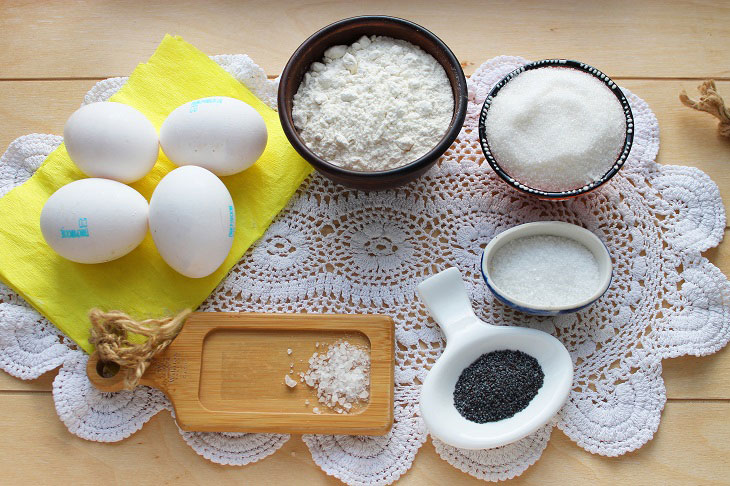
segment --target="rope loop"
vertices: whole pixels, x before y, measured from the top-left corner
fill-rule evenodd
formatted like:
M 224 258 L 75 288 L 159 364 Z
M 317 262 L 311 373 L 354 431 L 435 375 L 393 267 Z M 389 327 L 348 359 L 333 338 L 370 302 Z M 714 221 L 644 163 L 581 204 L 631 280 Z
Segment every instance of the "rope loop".
M 187 309 L 174 316 L 160 319 L 149 319 L 141 321 L 135 321 L 126 314 L 120 311 L 114 311 L 104 312 L 96 308 L 88 312 L 92 327 L 89 342 L 94 345 L 101 361 L 117 363 L 125 374 L 124 381 L 124 389 L 131 389 L 135 388 L 155 355 L 164 350 L 175 338 L 183 327 L 185 321 L 192 311 Z M 130 333 L 148 338 L 143 342 L 137 343 L 130 341 Z

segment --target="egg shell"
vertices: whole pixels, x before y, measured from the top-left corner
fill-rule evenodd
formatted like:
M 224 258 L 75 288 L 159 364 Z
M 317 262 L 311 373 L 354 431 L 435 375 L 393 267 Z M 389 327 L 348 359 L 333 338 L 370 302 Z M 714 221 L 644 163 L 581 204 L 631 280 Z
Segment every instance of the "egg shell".
M 64 142 L 69 156 L 82 172 L 91 177 L 107 178 L 126 183 L 131 183 L 144 177 L 155 165 L 159 152 L 158 136 L 154 126 L 141 112 L 128 105 L 112 102 L 98 102 L 83 106 L 73 113 L 64 126 Z
M 266 125 L 260 114 L 245 102 L 230 97 L 212 97 L 192 101 L 176 108 L 166 119 L 160 129 L 160 144 L 165 155 L 178 166 L 196 165 L 207 169 L 219 176 L 234 175 L 252 166 L 265 150 L 268 137 Z
M 126 255 L 138 246 L 145 237 L 148 226 L 148 203 L 142 195 L 130 187 L 112 180 L 97 178 L 90 178 L 72 182 L 62 187 L 52 194 L 43 207 L 40 217 L 40 226 L 44 239 L 59 255 L 74 262 L 91 264 L 110 261 Z
M 208 170 L 195 166 L 184 166 L 176 169 L 167 174 L 158 184 L 151 198 L 149 220 L 151 233 L 160 255 L 172 268 L 183 275 L 193 278 L 200 278 L 210 275 L 221 265 L 228 255 L 232 246 L 235 229 L 235 211 L 232 199 L 226 187 L 221 180 Z

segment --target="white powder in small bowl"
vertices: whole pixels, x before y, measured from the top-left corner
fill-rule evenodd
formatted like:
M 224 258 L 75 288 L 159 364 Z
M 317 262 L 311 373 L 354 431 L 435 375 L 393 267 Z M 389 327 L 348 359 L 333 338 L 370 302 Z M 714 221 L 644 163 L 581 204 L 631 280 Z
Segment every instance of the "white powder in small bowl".
M 499 248 L 492 257 L 488 270 L 490 278 L 496 287 L 506 295 L 529 305 L 544 307 L 567 306 L 578 303 L 591 296 L 600 285 L 600 273 L 597 260 L 591 251 L 580 243 L 572 239 L 558 236 L 530 236 L 516 239 Z
M 602 177 L 616 161 L 623 147 L 626 134 L 626 118 L 620 102 L 603 82 L 588 74 L 571 68 L 545 67 L 522 72 L 506 84 L 497 94 L 488 110 L 485 127 L 489 147 L 499 166 L 510 176 L 529 187 L 545 191 L 565 191 L 579 188 Z
M 316 154 L 331 164 L 359 171 L 382 171 L 407 165 L 431 151 L 445 134 L 453 118 L 454 98 L 450 82 L 442 65 L 419 47 L 403 40 L 380 36 L 364 36 L 350 46 L 340 45 L 328 48 L 321 62 L 315 62 L 305 75 L 292 102 L 292 119 L 303 141 Z

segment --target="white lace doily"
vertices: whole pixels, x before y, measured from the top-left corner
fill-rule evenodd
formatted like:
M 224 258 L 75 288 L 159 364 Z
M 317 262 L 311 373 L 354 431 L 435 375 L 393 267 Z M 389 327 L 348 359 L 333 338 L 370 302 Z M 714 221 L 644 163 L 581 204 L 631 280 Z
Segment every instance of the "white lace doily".
M 538 201 L 514 191 L 497 178 L 484 161 L 477 139 L 478 112 L 491 86 L 526 59 L 500 56 L 483 64 L 469 80 L 469 108 L 463 130 L 440 164 L 418 180 L 400 189 L 368 194 L 339 187 L 314 173 L 260 240 L 243 258 L 200 309 L 206 311 L 385 313 L 395 318 L 397 345 L 395 425 L 384 437 L 303 436 L 317 465 L 348 484 L 390 484 L 407 471 L 428 434 L 418 413 L 419 384 L 444 347 L 442 337 L 416 296 L 415 286 L 426 277 L 449 266 L 459 266 L 479 317 L 492 324 L 531 326 L 554 334 L 569 348 L 575 364 L 574 386 L 568 402 L 553 423 L 515 444 L 491 450 L 465 452 L 434 440 L 438 455 L 459 469 L 478 478 L 494 481 L 518 476 L 541 456 L 555 424 L 580 446 L 593 453 L 616 456 L 643 446 L 655 433 L 666 398 L 661 372 L 661 359 L 688 354 L 707 355 L 728 343 L 730 324 L 727 300 L 730 290 L 726 277 L 700 254 L 721 242 L 726 218 L 717 186 L 701 171 L 693 168 L 657 165 L 658 129 L 656 118 L 644 101 L 624 89 L 635 115 L 636 131 L 630 159 L 610 183 L 590 194 L 566 202 Z M 606 295 L 593 306 L 576 314 L 541 319 L 514 312 L 495 301 L 481 280 L 479 265 L 480 250 L 494 235 L 514 225 L 530 221 L 555 219 L 579 224 L 598 234 L 614 255 L 614 279 Z M 71 432 L 90 440 L 119 441 L 140 428 L 151 416 L 170 405 L 163 395 L 148 388 L 111 394 L 96 391 L 84 376 L 85 355 L 9 289 L 0 287 L 0 368 L 27 380 L 64 363 L 52 389 L 58 413 Z M 186 442 L 204 457 L 222 464 L 243 465 L 270 455 L 289 439 L 288 435 L 182 433 Z M 46 135 L 30 135 L 14 141 L 0 161 L 0 196 L 28 178 L 61 139 Z M 213 57 L 220 64 L 274 108 L 277 86 L 245 55 Z M 126 82 L 124 77 L 100 81 L 86 96 L 85 103 L 106 99 Z

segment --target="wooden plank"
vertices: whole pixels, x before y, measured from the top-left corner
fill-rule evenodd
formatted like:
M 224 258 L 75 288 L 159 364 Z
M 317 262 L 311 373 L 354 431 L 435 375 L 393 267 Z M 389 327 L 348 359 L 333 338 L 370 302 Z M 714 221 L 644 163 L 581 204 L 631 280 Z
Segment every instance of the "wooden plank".
M 574 484 L 606 485 L 629 484 L 652 484 L 664 486 L 698 484 L 726 484 L 730 466 L 726 460 L 730 451 L 725 438 L 728 432 L 727 417 L 730 412 L 730 403 L 724 402 L 671 402 L 666 405 L 659 430 L 652 441 L 637 451 L 613 458 L 609 458 L 591 454 L 581 449 L 556 428 L 549 443 L 540 460 L 519 477 L 507 483 L 511 485 L 560 486 Z M 398 485 L 438 485 L 445 484 L 484 485 L 484 482 L 463 474 L 455 476 L 456 470 L 437 455 L 429 441 L 417 455 L 413 468 Z
M 663 370 L 662 375 L 665 382 L 667 397 L 675 399 L 730 399 L 730 347 L 726 347 L 714 355 L 702 357 L 686 356 L 662 361 Z
M 52 399 L 48 394 L 1 394 L 0 407 L 3 411 L 0 421 L 0 447 L 4 452 L 0 458 L 0 467 L 4 467 L 3 484 L 89 484 L 102 477 L 111 484 L 205 484 L 241 484 L 249 481 L 253 484 L 286 484 L 295 481 L 301 484 L 339 484 L 326 476 L 311 460 L 305 445 L 298 438 L 291 440 L 271 459 L 264 460 L 245 468 L 220 466 L 200 457 L 184 442 L 168 412 L 162 412 L 131 437 L 119 443 L 102 444 L 81 439 L 69 433 L 56 415 Z
M 182 2 L 174 7 L 137 0 L 123 3 L 80 1 L 35 2 L 10 0 L 0 3 L 0 78 L 104 77 L 129 74 L 137 63 L 148 58 L 165 32 L 180 34 L 209 54 L 247 52 L 271 74 L 278 74 L 294 48 L 317 28 L 333 20 L 360 13 L 380 12 L 409 18 L 426 26 L 444 39 L 472 72 L 479 63 L 497 54 L 521 55 L 533 59 L 556 56 L 574 57 L 595 65 L 615 77 L 730 77 L 726 48 L 730 30 L 730 4 L 721 0 L 677 2 L 619 0 L 608 7 L 600 2 L 512 2 L 502 0 L 479 6 L 464 0 L 453 2 L 337 2 L 329 0 L 320 3 L 207 1 L 202 15 L 199 2 Z M 0 393 L 2 466 L 8 484 L 49 484 L 88 483 L 100 478 L 113 483 L 141 483 L 220 484 L 263 483 L 339 484 L 314 465 L 305 446 L 295 436 L 274 457 L 244 468 L 217 466 L 196 455 L 182 440 L 166 411 L 123 443 L 106 445 L 83 441 L 69 434 L 56 416 L 50 393 Z M 659 431 L 654 441 L 635 453 L 611 459 L 586 454 L 557 430 L 541 460 L 512 484 L 728 484 L 728 402 L 668 402 Z M 619 80 L 648 101 L 658 115 L 662 133 L 661 162 L 700 166 L 719 184 L 726 202 L 730 185 L 726 169 L 730 144 L 715 135 L 713 119 L 680 106 L 675 98 L 680 84 L 692 93 L 697 81 Z M 61 83 L 0 83 L 1 114 L 0 149 L 17 136 L 33 132 L 61 133 L 63 123 L 95 81 Z M 726 349 L 711 357 L 665 360 L 664 373 L 669 397 L 700 396 L 726 398 L 730 376 L 730 354 Z M 440 460 L 429 443 L 419 452 L 414 467 L 398 484 L 438 484 L 465 483 L 482 484 Z M 53 372 L 29 384 L 0 373 L 0 390 L 19 388 L 28 391 L 50 389 Z M 729 244 L 706 253 L 727 274 Z M 727 83 L 721 83 L 720 92 L 729 93 Z
M 0 99 L 4 100 L 0 106 L 0 117 L 4 121 L 0 126 L 0 151 L 4 152 L 8 145 L 16 138 L 31 133 L 42 133 L 62 135 L 65 122 L 72 113 L 80 107 L 86 93 L 97 81 L 81 80 L 69 81 L 0 82 Z
M 57 374 L 57 370 L 51 371 L 34 380 L 22 380 L 0 370 L 0 392 L 14 391 L 31 392 L 48 392 L 52 390 L 52 384 Z
M 308 449 L 296 435 L 272 457 L 245 467 L 219 466 L 197 455 L 181 438 L 169 414 L 162 412 L 131 437 L 119 443 L 101 444 L 80 439 L 68 432 L 56 416 L 52 401 L 47 394 L 1 394 L 0 407 L 4 412 L 0 418 L 0 449 L 6 452 L 0 456 L 0 466 L 7 484 L 68 484 L 74 482 L 85 484 L 103 476 L 107 482 L 128 483 L 132 473 L 136 484 L 263 484 L 306 484 L 311 485 L 340 484 L 325 474 L 312 462 Z M 730 402 L 681 402 L 667 403 L 660 428 L 654 440 L 636 452 L 616 458 L 607 458 L 590 454 L 579 448 L 559 431 L 555 431 L 541 459 L 511 484 L 529 485 L 600 484 L 655 484 L 672 485 L 724 483 L 730 474 L 730 445 L 726 439 L 730 431 L 727 417 L 730 412 Z M 402 485 L 484 484 L 454 468 L 440 459 L 429 442 L 418 453 L 413 468 L 397 483 Z M 134 464 L 134 471 L 130 473 L 129 464 Z
M 517 55 L 537 59 L 559 56 L 578 59 L 594 65 L 613 76 L 678 77 L 730 76 L 730 65 L 726 54 L 727 40 L 730 36 L 730 4 L 721 0 L 697 2 L 619 0 L 607 6 L 601 2 L 575 2 L 570 0 L 513 2 L 505 0 L 476 4 L 468 0 L 401 2 L 378 0 L 367 2 L 312 1 L 294 2 L 283 0 L 256 1 L 218 0 L 207 2 L 203 11 L 198 2 L 190 0 L 176 3 L 135 1 L 122 2 L 68 1 L 36 2 L 13 0 L 0 3 L 0 62 L 3 78 L 102 77 L 129 74 L 136 64 L 148 58 L 166 32 L 181 35 L 208 54 L 247 53 L 269 73 L 280 73 L 291 54 L 303 40 L 318 29 L 336 20 L 356 15 L 378 13 L 408 18 L 435 32 L 451 47 L 470 73 L 481 61 L 498 54 Z

